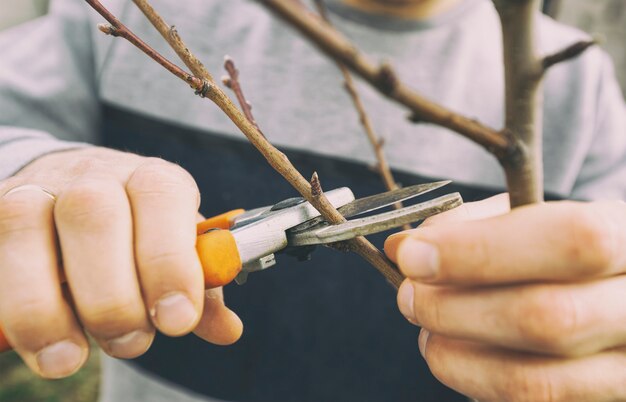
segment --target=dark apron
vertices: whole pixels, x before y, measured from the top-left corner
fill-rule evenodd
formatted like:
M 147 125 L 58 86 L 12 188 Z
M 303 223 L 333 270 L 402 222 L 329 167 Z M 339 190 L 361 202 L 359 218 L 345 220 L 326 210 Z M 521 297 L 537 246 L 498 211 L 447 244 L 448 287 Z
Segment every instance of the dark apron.
M 180 338 L 157 337 L 152 349 L 131 363 L 150 373 L 201 394 L 232 401 L 359 401 L 467 401 L 464 397 L 445 387 L 432 376 L 418 351 L 417 343 L 418 329 L 406 321 L 397 309 L 395 292 L 377 271 L 355 255 L 318 247 L 310 262 L 298 262 L 290 256 L 277 256 L 279 265 L 267 271 L 250 275 L 245 286 L 230 285 L 225 288 L 227 304 L 242 317 L 245 327 L 243 338 L 233 346 L 223 347 L 211 345 L 192 335 Z M 208 217 L 234 208 L 254 208 L 296 195 L 294 191 L 246 141 L 204 133 L 107 107 L 105 111 L 104 140 L 106 146 L 161 158 L 178 163 L 193 175 L 202 193 L 201 212 Z M 326 190 L 348 185 L 359 198 L 384 190 L 378 175 L 362 164 L 309 155 L 305 152 L 287 150 L 286 154 L 305 177 L 317 171 Z M 454 191 L 461 192 L 466 202 L 481 199 L 500 192 L 452 184 L 428 197 Z M 395 177 L 405 186 L 434 180 L 398 172 Z M 376 245 L 382 246 L 385 235 L 371 236 Z

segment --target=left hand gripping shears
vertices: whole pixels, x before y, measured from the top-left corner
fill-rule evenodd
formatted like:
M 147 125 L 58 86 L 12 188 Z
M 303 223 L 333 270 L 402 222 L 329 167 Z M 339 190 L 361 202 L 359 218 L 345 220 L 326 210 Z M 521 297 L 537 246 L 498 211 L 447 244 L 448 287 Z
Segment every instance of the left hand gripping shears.
M 328 224 L 311 204 L 302 198 L 290 198 L 273 205 L 246 211 L 238 209 L 210 218 L 198 224 L 198 236 L 196 246 L 203 268 L 206 288 L 223 286 L 234 280 L 240 284 L 245 283 L 249 273 L 263 270 L 276 264 L 275 253 L 283 251 L 306 258 L 315 245 L 325 245 L 396 228 L 419 221 L 462 204 L 462 199 L 459 193 L 452 193 L 425 202 L 390 211 L 354 219 L 335 225 Z M 449 180 L 406 187 L 356 200 L 351 190 L 346 187 L 324 192 L 329 201 L 346 218 L 364 214 L 401 202 L 437 189 L 449 183 Z

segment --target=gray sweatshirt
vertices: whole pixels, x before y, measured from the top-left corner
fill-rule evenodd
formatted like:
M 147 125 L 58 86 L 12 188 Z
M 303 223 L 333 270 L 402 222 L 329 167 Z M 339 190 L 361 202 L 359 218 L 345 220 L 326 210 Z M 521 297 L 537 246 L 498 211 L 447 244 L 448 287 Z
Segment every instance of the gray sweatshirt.
M 112 107 L 138 116 L 198 131 L 200 138 L 218 137 L 243 142 L 244 138 L 219 110 L 123 40 L 103 36 L 94 26 L 103 19 L 78 0 L 52 0 L 50 14 L 0 33 L 0 179 L 11 175 L 38 156 L 58 150 L 101 143 L 102 106 Z M 278 146 L 322 157 L 368 164 L 375 160 L 333 63 L 252 0 L 189 0 L 185 2 L 154 0 L 153 4 L 170 24 L 175 24 L 188 45 L 216 76 L 221 75 L 223 58 L 227 53 L 236 61 L 247 96 L 252 103 L 256 119 L 270 140 Z M 374 60 L 391 60 L 402 79 L 427 97 L 495 128 L 503 125 L 503 78 L 499 21 L 489 0 L 465 0 L 456 8 L 436 18 L 424 21 L 392 19 L 362 13 L 337 3 L 331 3 L 331 15 L 338 28 Z M 544 92 L 544 153 L 546 190 L 561 197 L 626 199 L 626 118 L 623 100 L 609 58 L 600 48 L 593 48 L 577 59 L 554 67 L 547 75 Z M 394 170 L 419 175 L 449 178 L 461 183 L 503 188 L 504 178 L 497 161 L 481 147 L 446 129 L 424 124 L 415 125 L 406 121 L 406 110 L 380 96 L 363 82 L 357 82 L 377 131 L 386 139 L 385 151 Z M 169 394 L 134 371 L 107 360 L 104 398 L 111 400 L 157 400 L 157 394 L 168 395 L 165 399 L 185 400 L 181 393 Z M 106 6 L 156 49 L 175 61 L 175 56 L 137 9 L 128 1 L 108 0 Z M 587 36 L 544 17 L 539 23 L 541 52 L 551 53 Z M 276 396 L 273 400 L 316 400 L 290 390 L 285 398 Z M 400 388 L 392 383 L 383 393 L 393 399 L 392 391 Z M 262 399 L 262 391 L 251 386 L 250 393 Z M 381 315 L 395 314 L 390 309 Z

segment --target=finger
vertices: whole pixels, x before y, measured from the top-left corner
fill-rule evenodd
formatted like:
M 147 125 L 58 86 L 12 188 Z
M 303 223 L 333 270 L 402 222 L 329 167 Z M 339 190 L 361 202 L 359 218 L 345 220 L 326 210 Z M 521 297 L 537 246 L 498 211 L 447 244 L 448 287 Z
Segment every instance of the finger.
M 398 299 L 401 312 L 411 321 L 429 330 L 446 336 L 491 344 L 513 349 L 538 352 L 563 356 L 575 356 L 589 354 L 605 349 L 626 345 L 626 305 L 623 301 L 623 292 L 626 287 L 626 277 L 619 276 L 606 280 L 568 285 L 526 285 L 514 287 L 487 288 L 477 289 L 440 287 L 405 281 L 399 290 Z
M 43 192 L 32 188 L 10 193 L 0 199 L 0 323 L 11 344 L 33 371 L 44 377 L 51 378 L 60 378 L 73 374 L 84 364 L 88 355 L 88 344 L 72 311 L 63 298 L 59 277 L 56 241 L 53 218 L 53 199 Z
M 400 232 L 389 236 L 385 243 L 384 248 L 387 255 L 396 263 L 397 249 L 402 240 L 423 228 L 449 223 L 477 220 L 504 214 L 510 211 L 509 197 L 508 193 L 502 193 L 481 201 L 465 203 L 456 208 L 454 208 L 428 218 L 416 229 Z
M 461 393 L 481 401 L 509 401 L 513 400 L 534 401 L 594 401 L 598 402 L 624 400 L 626 396 L 626 352 L 622 349 L 615 349 L 591 356 L 581 358 L 563 359 L 518 353 L 448 338 L 423 331 L 419 339 L 420 348 L 433 374 L 443 383 Z
M 142 298 L 134 266 L 132 229 L 129 204 L 121 184 L 106 177 L 92 177 L 77 180 L 60 194 L 54 211 L 63 258 L 64 269 L 77 311 L 84 326 L 96 339 L 105 352 L 116 357 L 128 358 L 135 357 L 145 352 L 152 342 L 154 330 L 149 321 Z
M 225 306 L 223 298 L 222 287 L 206 290 L 205 295 L 204 308 L 202 313 L 202 317 L 197 327 L 195 328 L 194 333 L 201 338 L 211 343 L 219 345 L 229 345 L 235 342 L 241 337 L 243 330 L 243 324 L 236 314 Z
M 469 221 L 482 219 L 501 215 L 510 211 L 510 201 L 508 193 L 501 193 L 483 200 L 464 203 L 460 206 L 430 217 L 423 222 L 419 227 L 425 227 L 461 221 Z
M 431 283 L 472 285 L 522 282 L 527 281 L 569 281 L 615 275 L 625 272 L 626 248 L 620 246 L 626 243 L 626 208 L 623 202 L 577 203 L 573 202 L 556 202 L 518 208 L 507 214 L 477 221 L 440 225 L 417 230 L 399 244 L 395 257 L 401 270 L 410 278 Z
M 133 213 L 135 240 L 135 256 L 146 305 L 148 306 L 154 325 L 165 334 L 172 336 L 182 335 L 189 332 L 197 325 L 202 309 L 204 284 L 202 270 L 195 247 L 196 237 L 196 220 L 199 203 L 199 192 L 191 176 L 181 168 L 163 161 L 151 161 L 136 169 L 126 186 Z

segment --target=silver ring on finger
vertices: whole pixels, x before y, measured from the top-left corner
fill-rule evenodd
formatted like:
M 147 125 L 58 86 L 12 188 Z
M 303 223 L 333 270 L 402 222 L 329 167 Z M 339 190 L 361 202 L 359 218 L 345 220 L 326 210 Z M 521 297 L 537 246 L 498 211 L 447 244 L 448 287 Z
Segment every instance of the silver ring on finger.
M 30 184 L 24 184 L 26 185 L 21 185 L 13 188 L 6 192 L 3 197 L 19 192 L 26 191 L 38 191 L 43 193 L 55 202 L 57 198 L 55 194 L 51 191 L 44 187 L 38 185 Z

